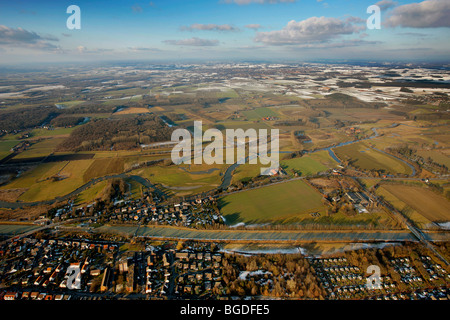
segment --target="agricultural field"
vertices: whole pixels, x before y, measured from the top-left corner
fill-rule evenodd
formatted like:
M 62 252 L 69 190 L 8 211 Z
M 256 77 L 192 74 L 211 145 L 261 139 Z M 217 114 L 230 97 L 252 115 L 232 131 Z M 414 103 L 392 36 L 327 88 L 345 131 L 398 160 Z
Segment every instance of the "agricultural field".
M 408 175 L 412 173 L 412 169 L 403 162 L 391 156 L 374 149 L 366 142 L 359 142 L 339 147 L 334 149 L 335 154 L 343 161 L 348 161 L 352 166 L 362 170 L 372 171 L 373 170 L 381 171 L 387 174 L 404 174 Z
M 266 167 L 267 165 L 244 163 L 246 164 L 239 165 L 235 170 L 233 174 L 231 183 L 233 184 L 243 180 L 247 180 L 256 177 L 261 174 L 261 169 L 262 167 Z
M 389 113 L 389 110 L 384 109 L 364 108 L 328 108 L 325 106 L 319 109 L 325 111 L 329 114 L 329 120 L 347 120 L 360 122 L 369 119 L 380 120 L 397 121 L 403 119 L 397 115 Z M 314 104 L 314 99 L 309 102 Z
M 88 151 L 84 153 L 94 153 L 94 159 L 113 158 L 122 157 L 126 158 L 125 157 L 141 155 L 142 153 L 141 151 L 125 150 L 121 150 L 117 151 L 98 151 L 92 152 Z
M 0 224 L 0 235 L 6 235 L 10 236 L 23 233 L 30 231 L 39 227 L 40 226 L 35 225 L 25 224 L 2 224 L 4 223 Z
M 380 179 L 369 179 L 359 178 L 359 179 L 363 185 L 364 185 L 366 189 L 369 189 L 374 186 L 382 180 Z
M 126 181 L 127 187 L 127 191 L 129 194 L 129 198 L 134 199 L 140 199 L 143 195 L 143 185 L 131 179 L 127 179 Z
M 140 155 L 134 155 L 126 156 L 122 157 L 122 158 L 124 162 L 124 171 L 129 170 L 134 168 L 140 164 L 142 164 L 151 161 L 163 160 L 164 159 L 170 158 L 169 154 L 159 154 L 152 155 L 143 153 Z
M 44 137 L 48 137 L 65 136 L 70 134 L 75 128 L 76 127 L 73 127 L 69 128 L 56 128 L 51 130 L 45 129 L 40 128 L 31 130 L 31 134 L 32 138 Z
M 311 129 L 305 130 L 305 134 L 311 139 L 311 143 L 304 143 L 302 147 L 306 150 L 309 150 L 325 148 L 330 146 L 340 144 L 338 143 L 347 142 L 355 139 L 340 131 L 333 129 L 329 128 L 319 129 Z
M 445 220 L 444 211 L 449 208 L 436 200 L 441 209 L 433 208 L 433 214 L 421 211 L 427 202 L 419 197 L 416 206 L 393 187 L 383 184 L 382 180 L 370 179 L 369 171 L 377 170 L 386 174 L 411 175 L 412 169 L 406 163 L 384 152 L 388 147 L 410 145 L 423 157 L 430 157 L 439 164 L 449 165 L 448 127 L 444 116 L 435 121 L 412 120 L 414 116 L 421 117 L 437 108 L 445 112 L 448 100 L 444 94 L 431 96 L 420 101 L 403 103 L 404 93 L 398 93 L 399 89 L 380 86 L 380 90 L 340 86 L 340 80 L 354 81 L 340 67 L 333 71 L 342 76 L 334 78 L 331 65 L 324 69 L 317 64 L 308 76 L 308 68 L 284 67 L 279 70 L 269 68 L 215 67 L 205 74 L 206 67 L 191 66 L 186 69 L 173 66 L 169 70 L 159 69 L 149 72 L 122 70 L 118 81 L 116 72 L 100 71 L 98 85 L 87 83 L 91 76 L 80 75 L 77 79 L 68 78 L 66 93 L 34 94 L 13 104 L 12 108 L 34 108 L 46 104 L 55 109 L 52 116 L 39 122 L 20 126 L 20 131 L 8 129 L 0 139 L 0 158 L 5 155 L 24 133 L 30 133 L 31 148 L 17 155 L 23 166 L 24 159 L 64 153 L 54 151 L 65 139 L 67 143 L 79 131 L 87 134 L 95 128 L 95 123 L 104 125 L 105 130 L 86 140 L 75 141 L 64 150 L 75 158 L 58 162 L 35 164 L 7 184 L 0 186 L 4 201 L 36 201 L 52 199 L 70 193 L 95 178 L 126 172 L 147 179 L 168 196 L 191 196 L 227 185 L 229 180 L 239 189 L 244 181 L 260 175 L 261 164 L 244 164 L 237 166 L 232 175 L 223 176 L 230 165 L 169 165 L 169 161 L 162 161 L 155 165 L 144 166 L 148 161 L 169 159 L 172 147 L 154 145 L 155 141 L 170 140 L 170 130 L 159 140 L 153 139 L 170 127 L 158 120 L 165 116 L 179 128 L 191 129 L 194 121 L 203 121 L 203 130 L 215 127 L 223 132 L 227 129 L 280 129 L 280 165 L 292 179 L 297 174 L 312 180 L 300 179 L 232 193 L 221 198 L 221 209 L 229 225 L 240 224 L 282 224 L 299 228 L 334 228 L 399 229 L 391 214 L 379 207 L 361 214 L 348 210 L 325 205 L 319 192 L 341 195 L 351 189 L 359 189 L 356 185 L 350 187 L 345 175 L 360 176 L 368 189 L 380 183 L 379 192 L 424 226 Z M 351 166 L 342 175 L 324 174 L 314 179 L 310 177 L 333 169 L 339 165 L 326 148 L 345 142 L 353 142 L 371 136 L 371 140 L 365 140 L 332 149 L 343 162 Z M 102 180 L 78 194 L 77 204 L 90 203 L 101 194 L 108 182 Z M 69 128 L 43 129 L 44 124 L 64 117 L 92 119 L 88 122 Z M 445 192 L 450 192 L 447 176 L 427 175 L 433 170 L 427 167 L 418 178 L 443 179 L 439 183 Z M 134 200 L 140 197 L 142 185 L 130 178 L 124 178 Z M 131 132 L 137 121 L 153 118 L 160 126 Z M 306 151 L 303 156 L 291 159 L 288 151 Z M 92 159 L 74 160 L 79 154 L 92 155 Z M 65 125 L 64 121 L 54 121 L 54 125 Z M 417 196 L 411 192 L 406 192 L 411 199 Z M 126 124 L 122 127 L 114 125 L 119 122 Z M 10 172 L 17 172 L 12 163 Z M 429 96 L 420 90 L 419 96 Z M 265 178 L 261 183 L 268 182 L 272 178 Z M 365 67 L 362 73 L 371 74 Z
M 49 155 L 53 153 L 58 145 L 65 139 L 63 138 L 51 138 L 47 139 L 44 139 L 31 145 L 31 147 L 23 152 L 20 153 L 13 158 L 17 159 L 29 158 L 40 157 L 44 157 Z
M 11 152 L 10 150 L 20 142 L 16 140 L 7 140 L 5 141 L 0 141 L 0 160 L 12 153 Z
M 75 200 L 75 205 L 88 204 L 92 202 L 97 198 L 100 197 L 102 192 L 107 185 L 109 181 L 101 181 L 83 191 L 79 194 Z
M 89 167 L 83 174 L 83 181 L 86 182 L 96 178 L 108 175 L 122 173 L 124 169 L 124 163 L 123 158 L 107 158 L 103 159 L 95 159 Z
M 21 174 L 16 178 L 6 185 L 1 186 L 0 189 L 28 188 L 32 185 L 50 179 L 52 176 L 57 175 L 68 162 L 55 162 L 51 163 L 46 163 L 40 164 L 34 167 L 26 172 Z
M 450 168 L 450 154 L 449 149 L 444 149 L 446 150 L 421 150 L 417 152 L 417 154 L 425 159 L 429 157 L 435 162 L 444 165 L 448 168 Z
M 195 193 L 207 191 L 216 188 L 221 184 L 222 176 L 228 165 L 187 165 L 183 164 L 176 166 L 162 166 L 158 165 L 134 170 L 130 172 L 130 174 L 137 175 L 148 179 L 153 183 L 161 184 L 165 188 L 177 196 L 187 195 Z
M 1 190 L 24 188 L 28 189 L 16 200 L 30 202 L 48 200 L 68 194 L 84 184 L 83 176 L 86 171 L 91 165 L 94 160 L 79 160 L 72 161 L 45 163 L 39 165 L 33 169 L 24 173 L 9 183 L 0 187 Z
M 378 127 L 377 132 L 381 135 L 377 138 L 370 141 L 379 149 L 384 149 L 390 146 L 400 144 L 405 144 L 416 149 L 420 150 L 426 147 L 427 149 L 434 148 L 443 148 L 448 147 L 448 135 L 449 131 L 447 127 L 445 126 L 430 127 L 430 123 L 420 123 L 408 121 L 403 121 L 398 125 L 393 127 L 385 124 L 388 122 L 380 122 L 374 127 Z
M 321 221 L 321 219 L 317 219 L 316 221 L 321 224 L 330 224 L 336 227 L 341 227 L 345 229 L 347 227 L 357 227 L 363 229 L 369 229 L 371 228 L 389 230 L 399 230 L 404 228 L 384 209 L 371 209 L 370 213 L 359 213 L 355 215 L 350 216 L 341 210 L 336 213 L 332 214 L 330 218 L 324 216 Z
M 285 220 L 293 218 L 309 217 L 309 213 L 314 212 L 324 212 L 326 208 L 322 202 L 322 196 L 303 181 L 299 180 L 296 180 L 283 183 L 240 192 L 228 195 L 220 199 L 219 203 L 222 214 L 225 218 L 227 224 L 232 225 L 237 223 L 254 224 L 266 223 Z
M 244 111 L 242 112 L 245 117 L 249 120 L 260 120 L 261 118 L 268 117 L 279 117 L 280 115 L 276 112 L 270 108 L 265 107 L 261 107 L 248 111 Z
M 81 100 L 74 100 L 70 101 L 66 101 L 58 103 L 56 105 L 61 108 L 70 108 L 79 104 L 83 103 L 85 101 Z
M 326 171 L 332 168 L 336 167 L 337 163 L 329 155 L 326 150 L 308 154 L 298 158 L 289 159 L 280 161 L 281 166 L 289 175 L 294 171 L 300 172 L 302 176 L 314 175 L 315 174 Z
M 381 195 L 396 208 L 404 213 L 422 227 L 429 228 L 431 222 L 436 223 L 442 223 L 450 221 L 450 201 L 434 192 L 423 187 L 414 186 L 385 184 L 378 188 L 377 193 Z
M 257 130 L 262 129 L 267 129 L 269 130 L 273 127 L 269 126 L 266 122 L 254 121 L 256 122 L 250 121 L 229 121 L 225 122 L 221 122 L 217 123 L 212 126 L 220 130 L 231 129 L 241 129 L 245 130 L 249 129 L 253 129 Z
M 230 89 L 226 90 L 221 90 L 221 91 L 216 93 L 217 98 L 221 99 L 228 98 L 239 98 L 239 94 L 233 89 Z
M 129 108 L 124 108 L 115 112 L 114 115 L 121 115 L 134 114 L 149 113 L 150 111 L 150 110 L 146 108 L 135 107 L 131 107 Z

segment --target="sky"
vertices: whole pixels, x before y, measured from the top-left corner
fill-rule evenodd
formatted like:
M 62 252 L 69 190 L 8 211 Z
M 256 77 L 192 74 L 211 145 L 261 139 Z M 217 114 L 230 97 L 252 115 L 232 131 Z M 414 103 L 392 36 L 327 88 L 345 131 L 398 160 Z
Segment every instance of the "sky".
M 11 64 L 53 62 L 125 60 L 183 61 L 226 61 L 235 60 L 294 61 L 329 60 L 399 61 L 433 61 L 450 62 L 450 0 L 403 1 L 385 0 L 195 0 L 119 0 L 115 1 L 61 0 L 49 1 L 15 0 L 0 2 L 0 64 Z M 72 18 L 73 11 L 66 13 L 70 4 L 80 7 L 80 29 L 69 29 L 66 22 Z M 380 8 L 380 28 L 369 28 L 367 21 L 375 13 L 367 10 L 372 4 Z

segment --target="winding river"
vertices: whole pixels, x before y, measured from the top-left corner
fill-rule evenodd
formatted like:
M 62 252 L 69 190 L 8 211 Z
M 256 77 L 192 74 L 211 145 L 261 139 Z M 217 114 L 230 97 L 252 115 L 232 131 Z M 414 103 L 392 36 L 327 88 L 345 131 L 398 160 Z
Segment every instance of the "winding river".
M 393 128 L 397 126 L 403 124 L 394 123 L 391 125 L 386 127 L 378 128 L 371 128 L 374 134 L 368 137 L 362 139 L 349 141 L 340 143 L 329 147 L 317 149 L 310 151 L 305 152 L 311 154 L 317 152 L 326 150 L 329 154 L 331 158 L 335 160 L 339 164 L 343 163 L 336 155 L 333 149 L 355 143 L 372 139 L 379 137 L 379 133 L 378 133 L 377 129 L 388 128 Z M 226 171 L 222 180 L 222 183 L 219 188 L 226 189 L 231 183 L 233 171 L 238 168 L 240 164 L 235 163 L 229 167 Z M 416 172 L 415 168 L 411 164 L 404 160 L 379 149 L 372 148 L 391 157 L 395 158 L 400 161 L 406 164 L 410 169 L 411 167 L 412 172 L 409 176 L 415 176 Z M 279 153 L 292 153 L 292 151 L 279 151 Z M 391 174 L 387 176 L 392 176 Z M 246 162 L 248 158 L 247 156 Z
M 120 173 L 122 174 L 110 175 L 96 178 L 79 187 L 70 193 L 50 200 L 33 202 L 14 202 L 0 201 L 0 208 L 16 209 L 28 206 L 43 205 L 48 205 L 58 201 L 65 201 L 87 189 L 98 182 L 109 179 L 122 178 L 130 178 L 139 183 L 154 190 L 160 196 L 164 196 L 164 193 L 160 190 L 147 179 L 134 175 L 128 175 L 125 173 Z M 378 128 L 371 128 L 374 134 L 363 139 L 344 142 L 329 147 L 312 150 L 305 153 L 313 153 L 326 150 L 335 161 L 340 164 L 341 160 L 336 155 L 333 150 L 335 148 L 379 137 Z M 228 167 L 223 176 L 221 185 L 218 188 L 223 190 L 228 188 L 231 184 L 233 173 L 241 164 L 235 163 Z M 385 151 L 374 148 L 375 150 L 383 153 L 405 163 L 412 170 L 412 174 L 409 176 L 414 176 L 416 172 L 415 168 L 411 164 L 400 158 L 387 153 Z M 191 174 L 198 174 L 211 173 L 218 170 L 216 167 L 205 171 L 191 172 L 182 167 L 182 169 Z M 395 123 L 390 126 L 383 128 L 392 128 L 402 124 Z M 292 151 L 279 151 L 279 153 L 292 153 Z M 248 162 L 249 157 L 247 156 L 244 163 Z

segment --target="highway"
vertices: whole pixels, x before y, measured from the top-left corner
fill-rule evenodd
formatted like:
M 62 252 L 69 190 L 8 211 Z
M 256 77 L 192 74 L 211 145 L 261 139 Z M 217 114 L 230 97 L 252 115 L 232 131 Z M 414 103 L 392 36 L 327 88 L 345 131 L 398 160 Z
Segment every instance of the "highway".
M 369 194 L 377 201 L 385 207 L 395 215 L 399 221 L 401 221 L 419 241 L 432 251 L 437 256 L 447 265 L 449 264 L 447 260 L 435 249 L 434 245 L 430 242 L 430 238 L 421 231 L 410 219 L 400 212 L 389 203 L 383 199 L 379 198 L 376 194 L 370 193 L 365 187 L 361 185 L 362 189 Z M 356 179 L 353 180 L 357 181 Z
M 80 222 L 92 218 L 90 217 L 81 217 L 83 218 L 79 218 L 71 219 L 67 220 L 56 223 L 52 223 L 47 225 L 42 226 L 20 234 L 19 235 L 15 235 L 11 237 L 0 242 L 0 246 L 4 245 L 5 244 L 13 239 L 18 239 L 29 236 L 30 235 L 34 233 L 48 229 L 57 227 L 66 224 L 74 223 L 75 222 Z

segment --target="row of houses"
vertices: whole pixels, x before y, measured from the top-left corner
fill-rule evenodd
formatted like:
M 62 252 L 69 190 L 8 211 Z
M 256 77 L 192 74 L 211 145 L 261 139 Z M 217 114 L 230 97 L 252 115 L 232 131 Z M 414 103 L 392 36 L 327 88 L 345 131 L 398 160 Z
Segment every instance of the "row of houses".
M 0 292 L 0 300 L 53 300 L 57 301 L 64 300 L 71 300 L 72 296 L 69 294 L 49 294 L 45 292 L 33 291 L 25 291 L 21 292 L 13 291 L 9 291 L 7 292 Z
M 56 210 L 53 220 L 58 221 L 82 217 L 91 217 L 88 222 L 93 223 L 100 219 L 104 223 L 153 223 L 183 226 L 223 224 L 225 221 L 217 209 L 214 197 L 206 197 L 184 201 L 172 204 L 162 205 L 157 204 L 159 200 L 150 203 L 140 199 L 134 200 L 116 199 L 112 208 L 103 209 L 99 211 L 94 208 L 95 204 L 91 204 L 86 206 L 74 209 L 71 204 L 65 206 Z

